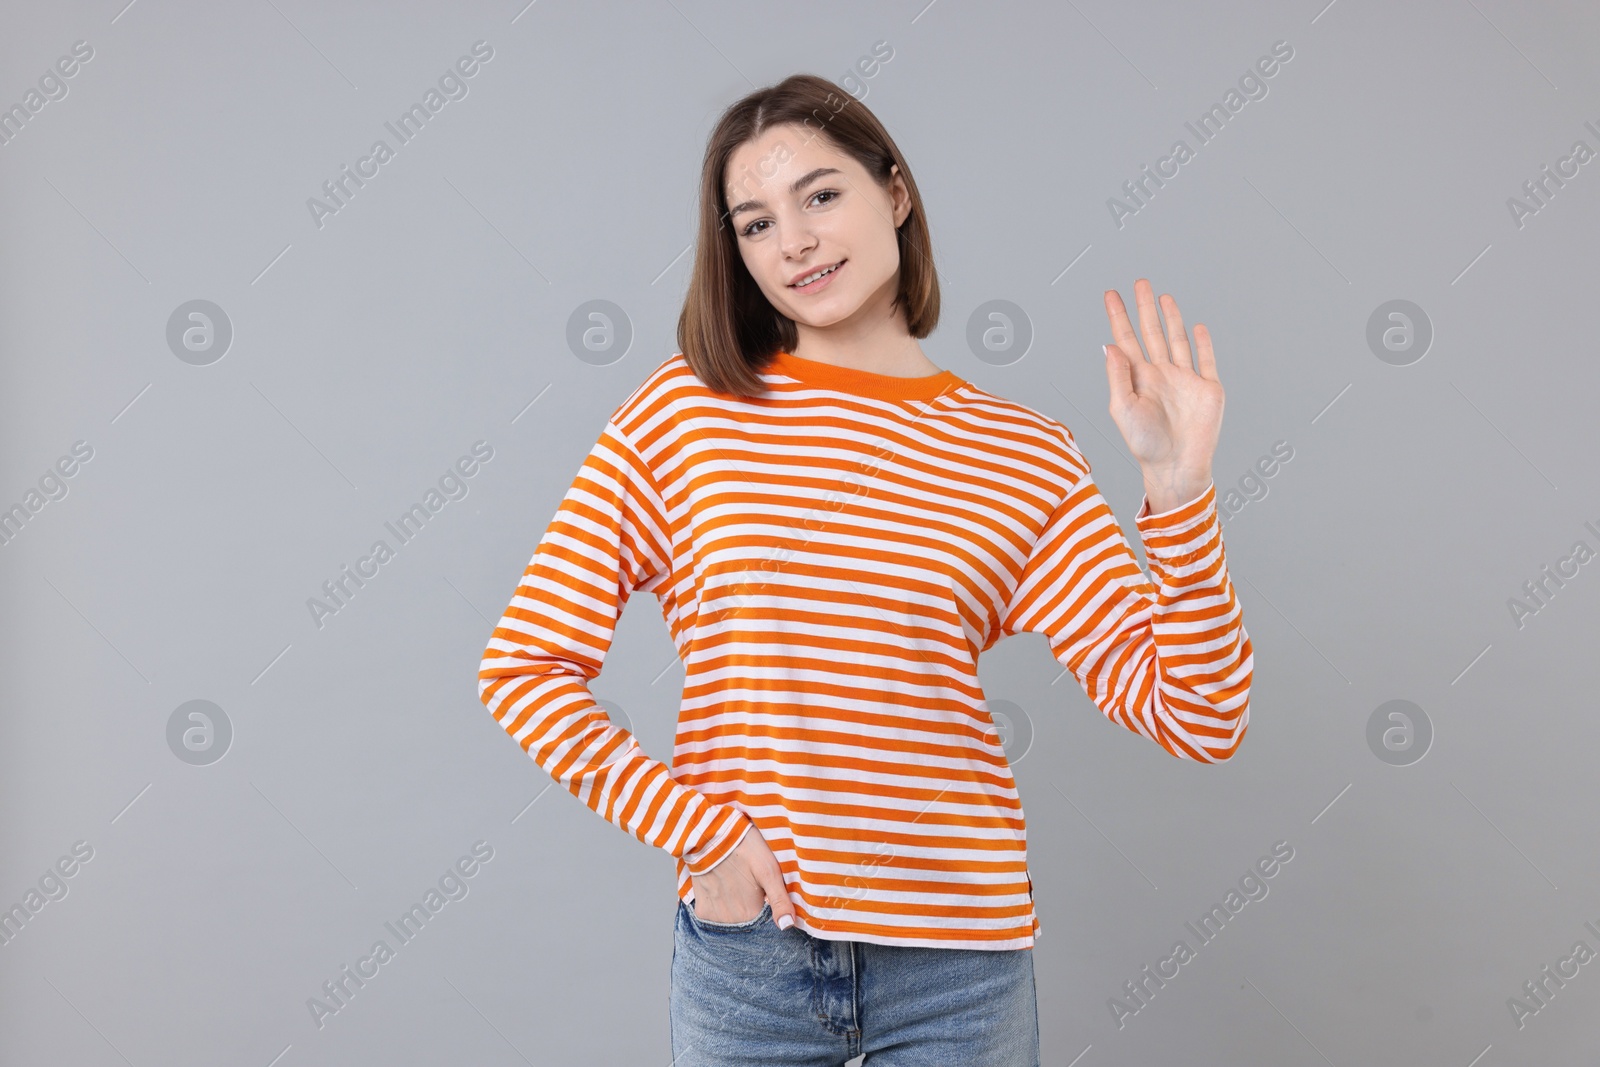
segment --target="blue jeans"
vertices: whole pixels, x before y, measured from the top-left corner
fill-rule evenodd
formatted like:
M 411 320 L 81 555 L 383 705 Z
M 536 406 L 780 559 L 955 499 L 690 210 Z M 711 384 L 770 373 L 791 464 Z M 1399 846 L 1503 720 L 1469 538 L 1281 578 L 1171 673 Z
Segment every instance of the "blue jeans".
M 681 899 L 678 904 L 671 971 L 670 1014 L 673 1067 L 839 1067 L 865 1052 L 863 1067 L 950 1067 L 1040 1067 L 1040 1048 L 1032 949 L 988 950 L 902 946 L 816 938 L 796 926 L 782 932 L 773 924 L 770 902 L 755 919 L 738 924 L 701 920 Z

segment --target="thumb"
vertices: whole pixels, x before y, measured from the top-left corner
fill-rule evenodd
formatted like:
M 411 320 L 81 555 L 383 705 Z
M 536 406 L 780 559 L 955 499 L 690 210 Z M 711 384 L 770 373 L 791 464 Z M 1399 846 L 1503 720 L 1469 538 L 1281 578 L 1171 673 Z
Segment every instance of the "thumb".
M 1112 408 L 1118 407 L 1133 395 L 1133 369 L 1127 358 L 1115 344 L 1102 346 L 1107 360 L 1106 367 L 1110 389 Z
M 759 882 L 772 909 L 772 919 L 779 929 L 786 930 L 795 924 L 795 910 L 782 875 L 781 868 L 775 863 L 763 867 L 763 873 Z

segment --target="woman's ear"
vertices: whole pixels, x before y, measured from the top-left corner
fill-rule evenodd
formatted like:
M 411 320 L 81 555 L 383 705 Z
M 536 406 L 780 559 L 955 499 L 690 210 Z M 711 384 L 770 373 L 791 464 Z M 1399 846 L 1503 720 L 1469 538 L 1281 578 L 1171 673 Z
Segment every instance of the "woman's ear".
M 911 198 L 897 164 L 891 166 L 888 190 L 891 201 L 894 224 L 897 229 L 909 216 L 911 209 Z

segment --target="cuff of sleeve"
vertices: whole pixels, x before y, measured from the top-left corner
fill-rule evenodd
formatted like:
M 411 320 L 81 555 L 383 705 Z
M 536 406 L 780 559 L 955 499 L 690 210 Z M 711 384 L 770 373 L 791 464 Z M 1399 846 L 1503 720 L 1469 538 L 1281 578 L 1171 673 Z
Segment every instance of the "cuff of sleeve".
M 1158 515 L 1142 515 L 1136 521 L 1152 572 L 1166 578 L 1176 578 L 1194 571 L 1208 569 L 1212 564 L 1214 554 L 1220 551 L 1220 520 L 1216 503 L 1216 490 L 1212 483 L 1194 500 Z
M 699 848 L 685 853 L 684 859 L 690 873 L 697 876 L 706 874 L 730 854 L 742 841 L 754 824 L 746 813 L 734 806 L 726 805 L 724 810 L 730 814 L 716 827 L 710 840 Z
M 1142 534 L 1178 534 L 1206 524 L 1216 511 L 1216 489 L 1213 481 L 1193 500 L 1161 513 L 1151 513 L 1149 499 L 1146 494 L 1135 519 L 1137 527 Z

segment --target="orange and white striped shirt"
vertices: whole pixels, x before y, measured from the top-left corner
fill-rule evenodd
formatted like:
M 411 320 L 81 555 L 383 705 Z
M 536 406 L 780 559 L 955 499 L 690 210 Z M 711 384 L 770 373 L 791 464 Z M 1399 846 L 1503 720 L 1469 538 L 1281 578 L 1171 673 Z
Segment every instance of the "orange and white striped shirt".
M 1253 654 L 1225 563 L 1214 485 L 1178 509 L 1135 517 L 1154 581 L 1146 577 L 1065 425 L 946 372 L 902 379 L 780 354 L 763 372 L 765 396 L 748 400 L 708 390 L 679 353 L 658 366 L 611 416 L 542 538 L 481 660 L 479 695 L 503 728 L 558 782 L 608 821 L 677 858 L 678 896 L 692 903 L 692 880 L 726 857 L 754 824 L 779 860 L 800 928 L 819 938 L 934 947 L 1021 949 L 1038 937 L 1020 796 L 975 672 L 979 654 L 1010 633 L 1039 632 L 1103 714 L 1179 757 L 1213 763 L 1232 757 L 1246 732 Z M 686 672 L 671 766 L 645 755 L 632 734 L 612 724 L 590 693 L 631 593 L 655 593 Z

